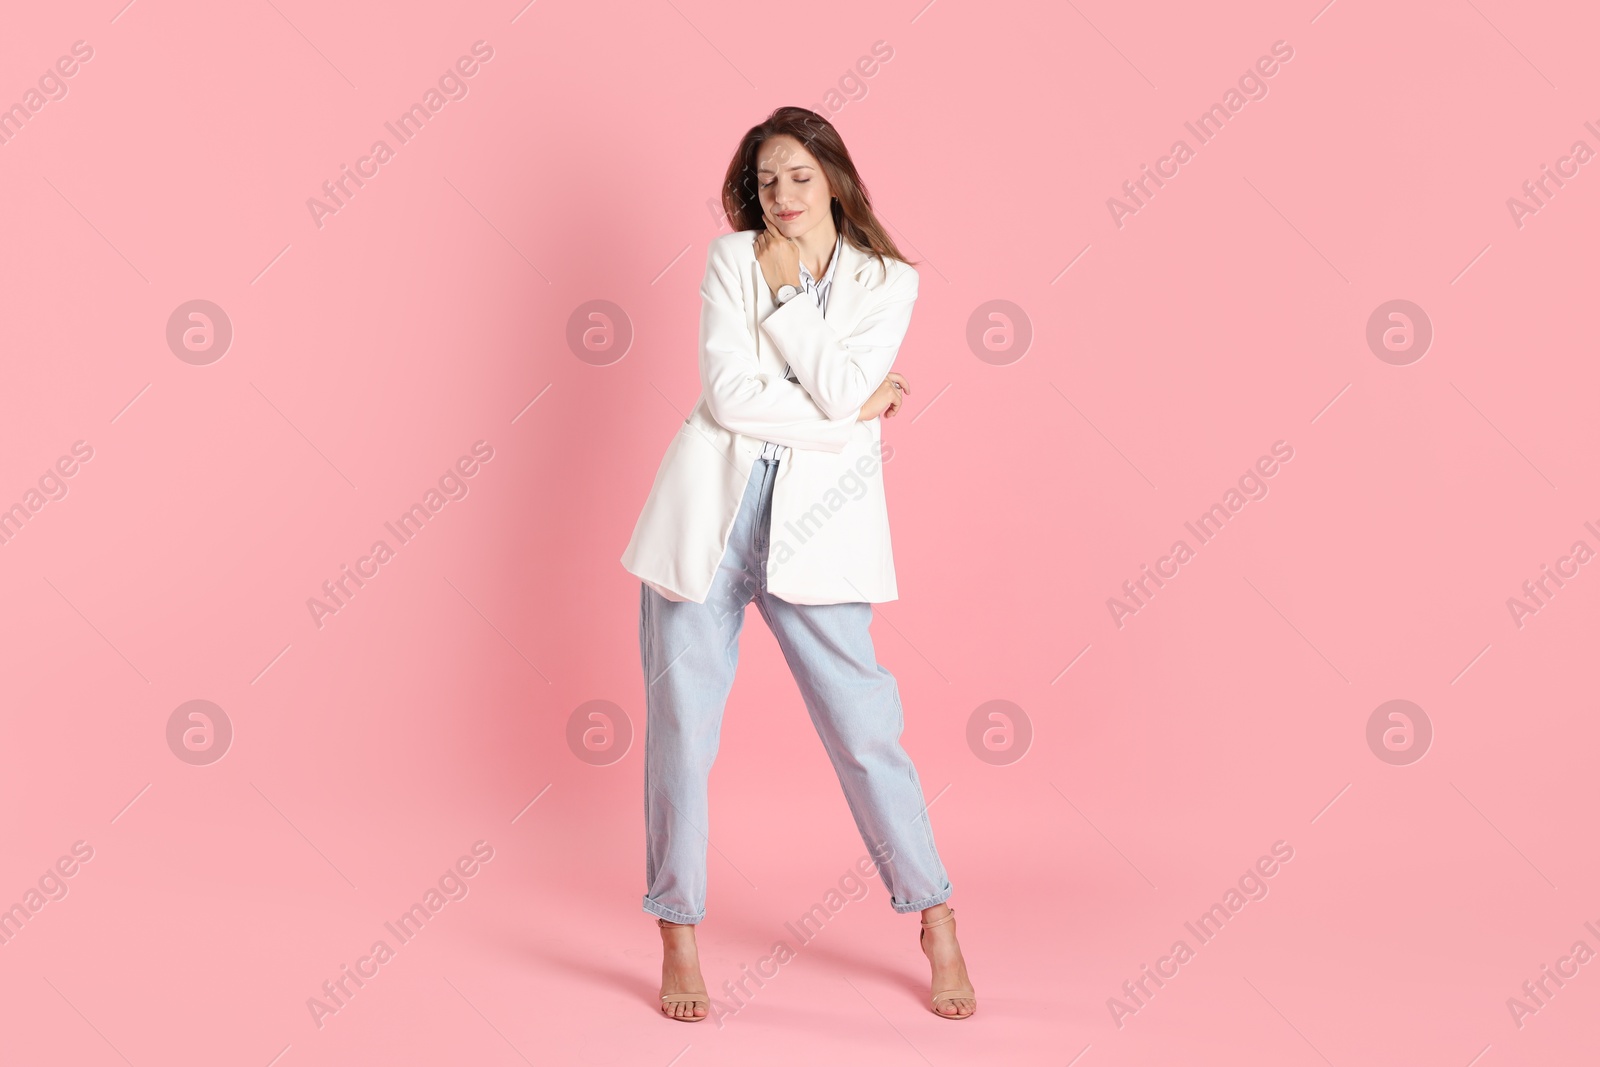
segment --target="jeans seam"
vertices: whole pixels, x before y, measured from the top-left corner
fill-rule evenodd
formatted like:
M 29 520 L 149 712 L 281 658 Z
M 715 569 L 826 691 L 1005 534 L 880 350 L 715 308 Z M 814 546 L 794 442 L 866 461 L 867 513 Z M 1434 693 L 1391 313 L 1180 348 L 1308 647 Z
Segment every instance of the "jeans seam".
M 924 797 L 925 803 L 918 815 L 918 820 L 922 827 L 930 853 L 937 856 L 938 852 L 931 826 L 931 818 L 928 812 L 925 792 L 921 785 L 914 760 L 909 761 L 911 778 L 918 794 Z M 902 736 L 904 731 L 904 713 L 897 678 L 894 683 L 894 690 L 897 708 L 899 713 L 899 729 Z
M 781 633 L 781 627 L 774 625 L 764 595 L 757 600 L 758 609 L 779 646 L 787 667 L 801 690 L 802 702 L 805 706 L 815 732 L 821 730 L 806 694 L 806 687 L 800 684 L 795 672 L 795 663 L 799 656 L 791 657 L 790 649 Z M 864 828 L 865 822 L 848 789 L 844 788 L 840 767 L 833 753 L 824 741 L 823 747 L 841 787 L 844 798 L 860 835 L 865 839 L 870 838 Z M 869 850 L 873 847 L 867 841 Z
M 922 811 L 917 812 L 917 822 L 922 825 L 922 832 L 928 843 L 928 855 L 939 856 L 939 846 L 933 839 L 933 820 L 928 814 L 928 805 L 923 802 Z M 899 698 L 899 677 L 894 682 L 894 707 L 899 710 L 899 729 L 903 737 L 906 732 L 906 707 Z M 917 773 L 917 761 L 910 759 L 910 778 L 917 789 L 918 796 L 925 798 L 927 794 L 922 786 L 922 778 Z M 929 902 L 921 907 L 932 907 L 950 894 L 949 887 L 941 891 L 945 896 L 934 893 L 932 897 L 925 897 Z M 949 872 L 944 879 L 944 885 L 950 886 Z M 920 910 L 907 903 L 906 910 Z M 945 865 L 941 858 L 938 865 Z
M 647 871 L 647 882 L 655 873 L 651 868 L 650 771 L 650 756 L 653 738 L 650 728 L 650 663 L 647 618 L 649 607 L 649 589 L 641 581 L 640 628 L 641 655 L 645 686 L 644 702 L 645 712 L 644 763 L 642 779 L 645 823 L 645 863 Z
M 947 887 L 919 900 L 901 904 L 891 901 L 894 910 L 901 913 L 906 913 L 928 909 L 946 900 L 954 893 L 947 883 Z
M 666 907 L 646 897 L 644 901 L 644 910 L 673 922 L 692 924 L 697 924 L 704 919 L 705 913 L 703 909 L 697 916 Z

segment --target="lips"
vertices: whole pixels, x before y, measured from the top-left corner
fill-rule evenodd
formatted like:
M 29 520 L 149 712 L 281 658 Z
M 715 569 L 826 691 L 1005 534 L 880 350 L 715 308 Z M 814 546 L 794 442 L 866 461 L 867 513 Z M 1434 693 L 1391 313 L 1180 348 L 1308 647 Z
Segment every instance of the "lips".
M 803 212 L 798 211 L 787 213 L 776 213 L 776 217 L 784 221 L 789 221 L 797 217 Z

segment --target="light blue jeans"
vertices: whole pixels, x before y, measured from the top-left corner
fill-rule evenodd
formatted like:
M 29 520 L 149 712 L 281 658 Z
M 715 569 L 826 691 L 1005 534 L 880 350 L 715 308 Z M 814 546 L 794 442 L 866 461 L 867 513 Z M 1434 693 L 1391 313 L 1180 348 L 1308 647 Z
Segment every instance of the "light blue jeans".
M 765 588 L 773 484 L 780 461 L 757 458 L 725 552 L 705 603 L 670 601 L 641 582 L 640 639 L 647 708 L 644 805 L 647 836 L 645 911 L 676 923 L 699 923 L 705 915 L 709 772 L 717 754 L 723 710 L 734 679 L 745 606 L 753 600 L 779 644 L 838 778 L 857 826 L 897 912 L 920 911 L 947 900 L 952 890 L 937 851 L 916 769 L 899 742 L 904 716 L 894 676 L 877 662 L 870 635 L 871 603 L 795 605 L 772 596 Z

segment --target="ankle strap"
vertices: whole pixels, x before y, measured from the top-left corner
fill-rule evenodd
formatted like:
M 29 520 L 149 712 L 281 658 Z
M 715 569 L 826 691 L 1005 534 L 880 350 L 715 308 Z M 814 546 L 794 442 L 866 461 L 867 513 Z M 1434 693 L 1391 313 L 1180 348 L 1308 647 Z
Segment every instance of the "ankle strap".
M 925 928 L 935 927 L 954 920 L 954 913 L 953 908 L 949 908 L 946 915 L 940 918 L 930 921 L 926 919 L 921 920 L 921 925 Z

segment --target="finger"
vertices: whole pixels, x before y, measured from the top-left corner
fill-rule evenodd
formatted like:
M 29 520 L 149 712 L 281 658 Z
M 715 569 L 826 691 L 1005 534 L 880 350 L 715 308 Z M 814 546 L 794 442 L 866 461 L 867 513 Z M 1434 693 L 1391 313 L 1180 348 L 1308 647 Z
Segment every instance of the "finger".
M 764 210 L 763 215 L 766 222 L 766 232 L 770 234 L 774 240 L 786 243 L 793 244 L 794 240 L 784 235 L 777 227 L 776 220 Z

